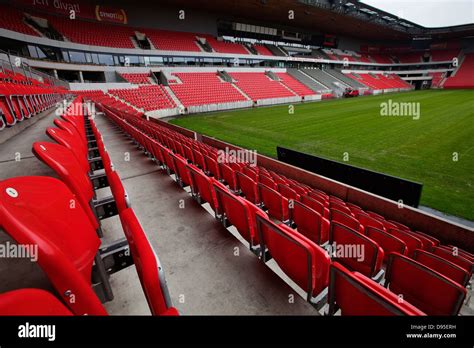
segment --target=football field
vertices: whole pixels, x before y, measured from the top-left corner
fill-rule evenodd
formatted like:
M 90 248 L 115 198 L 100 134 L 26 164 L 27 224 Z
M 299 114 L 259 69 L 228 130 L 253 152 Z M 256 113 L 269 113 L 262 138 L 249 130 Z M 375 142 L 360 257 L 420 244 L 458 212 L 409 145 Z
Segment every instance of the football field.
M 175 119 L 170 122 L 262 154 L 275 157 L 277 145 L 418 182 L 423 184 L 421 205 L 474 221 L 474 90 L 428 90 L 402 93 L 334 100 L 303 104 L 295 104 L 293 111 L 288 105 L 190 116 Z

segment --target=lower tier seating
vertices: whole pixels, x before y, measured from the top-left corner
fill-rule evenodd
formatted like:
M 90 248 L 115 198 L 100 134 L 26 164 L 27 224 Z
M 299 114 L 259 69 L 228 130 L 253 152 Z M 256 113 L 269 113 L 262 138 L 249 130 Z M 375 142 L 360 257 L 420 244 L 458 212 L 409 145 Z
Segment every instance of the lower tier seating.
M 226 226 L 233 225 L 246 242 L 249 249 L 265 263 L 273 260 L 286 275 L 305 293 L 306 300 L 319 310 L 329 303 L 328 314 L 361 315 L 457 315 L 466 296 L 467 279 L 471 278 L 474 265 L 474 255 L 464 251 L 458 254 L 452 253 L 452 247 L 444 245 L 428 234 L 412 230 L 404 224 L 390 220 L 375 212 L 367 211 L 356 205 L 262 167 L 239 161 L 231 156 L 220 157 L 218 149 L 182 134 L 162 125 L 125 115 L 120 116 L 105 110 L 106 115 L 126 133 L 136 140 L 141 148 L 154 157 L 158 165 L 172 175 L 181 187 L 189 186 L 191 194 L 199 204 L 209 205 L 216 219 Z M 360 254 L 354 246 L 360 246 Z
M 176 76 L 182 82 L 169 84 L 171 89 L 185 107 L 209 104 L 216 104 L 232 102 L 245 101 L 246 99 L 231 83 L 223 81 L 216 73 L 174 73 L 173 76 Z

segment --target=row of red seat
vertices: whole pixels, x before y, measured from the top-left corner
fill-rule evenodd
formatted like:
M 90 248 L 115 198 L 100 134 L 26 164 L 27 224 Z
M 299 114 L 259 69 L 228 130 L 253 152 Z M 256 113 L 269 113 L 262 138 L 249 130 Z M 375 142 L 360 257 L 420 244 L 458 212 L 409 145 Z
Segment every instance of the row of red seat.
M 411 231 L 406 225 L 393 221 L 387 221 L 378 214 L 365 211 L 359 207 L 261 167 L 253 167 L 229 157 L 223 158 L 217 149 L 182 135 L 165 127 L 133 117 L 106 112 L 108 116 L 128 134 L 165 169 L 176 177 L 181 186 L 190 186 L 192 195 L 200 203 L 208 203 L 214 212 L 215 216 L 226 225 L 234 225 L 251 249 L 266 263 L 272 257 L 282 270 L 302 289 L 307 292 L 307 300 L 318 308 L 329 302 L 329 314 L 334 314 L 339 308 L 342 314 L 357 315 L 365 314 L 374 315 L 398 314 L 417 315 L 457 315 L 466 295 L 466 286 L 472 274 L 474 258 L 472 254 L 463 251 L 458 255 L 453 254 L 451 247 L 441 245 L 439 241 L 425 233 Z M 334 246 L 344 247 L 359 246 L 362 250 L 360 257 L 330 251 Z M 386 269 L 384 287 L 377 283 Z M 401 294 L 404 300 L 399 302 Z
M 67 92 L 63 89 L 54 87 L 44 87 L 6 82 L 0 82 L 0 130 L 13 126 L 17 123 L 30 118 L 52 107 L 62 99 Z
M 148 73 L 121 73 L 120 75 L 127 81 L 134 84 L 151 84 L 150 79 L 151 75 Z
M 89 99 L 100 105 L 106 105 L 113 110 L 119 111 L 139 117 L 143 116 L 143 112 L 138 111 L 134 108 L 125 103 L 120 100 L 113 97 L 99 90 L 85 90 L 81 91 L 76 91 L 76 93 L 88 98 Z
M 109 93 L 117 96 L 123 100 L 130 103 L 138 108 L 148 111 L 162 109 L 167 109 L 177 107 L 162 85 L 153 85 L 142 85 L 135 89 L 110 89 Z
M 386 75 L 381 73 L 380 74 L 366 73 L 346 73 L 346 77 L 347 76 L 358 81 L 371 89 L 376 90 L 390 89 L 407 88 L 413 88 L 410 84 L 401 79 L 398 75 L 394 74 L 390 74 Z
M 170 84 L 170 87 L 173 92 L 185 107 L 200 105 L 245 101 L 246 99 L 231 83 L 221 80 L 217 73 L 174 73 L 171 75 L 178 77 L 181 83 L 174 83 Z
M 0 315 L 106 315 L 107 313 L 94 289 L 99 286 L 106 301 L 113 300 L 113 292 L 108 279 L 114 268 L 122 269 L 124 264 L 134 263 L 152 314 L 157 315 L 178 315 L 177 311 L 172 306 L 160 264 L 128 201 L 127 195 L 120 179 L 113 167 L 100 134 L 92 118 L 88 117 L 89 110 L 85 109 L 79 96 L 61 117 L 53 122 L 59 128 L 48 128 L 46 132 L 56 143 L 40 142 L 33 143 L 33 153 L 42 161 L 54 170 L 61 180 L 49 177 L 18 177 L 0 181 L 0 227 L 19 244 L 38 246 L 38 263 L 57 292 L 57 296 L 39 289 L 24 289 L 11 291 L 0 295 Z M 125 236 L 124 240 L 115 244 L 118 252 L 112 257 L 120 260 L 111 264 L 107 254 L 113 252 L 110 245 L 105 250 L 101 243 L 101 220 L 114 215 L 119 215 Z M 112 196 L 100 200 L 96 198 L 96 189 L 110 187 Z

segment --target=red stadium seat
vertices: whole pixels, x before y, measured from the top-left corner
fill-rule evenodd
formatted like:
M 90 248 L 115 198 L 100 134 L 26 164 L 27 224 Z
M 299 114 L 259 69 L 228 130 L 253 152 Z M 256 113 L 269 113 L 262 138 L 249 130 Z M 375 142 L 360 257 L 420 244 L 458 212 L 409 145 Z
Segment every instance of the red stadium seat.
M 351 272 L 335 261 L 330 268 L 330 281 L 328 299 L 329 308 L 328 315 L 334 315 L 339 309 L 342 316 L 358 316 L 365 315 L 376 316 L 399 315 L 418 316 L 425 315 L 424 313 L 406 301 L 400 302 L 397 295 L 389 291 L 382 286 L 360 274 Z
M 192 191 L 193 196 L 197 199 L 198 203 L 203 204 L 207 202 L 216 213 L 216 217 L 218 210 L 218 205 L 213 187 L 213 183 L 215 179 L 206 176 L 200 169 L 193 165 L 187 164 L 189 172 L 190 178 L 190 184 Z
M 325 218 L 328 219 L 330 218 L 330 212 L 328 208 L 320 202 L 315 199 L 312 197 L 304 195 L 300 197 L 301 202 L 317 212 Z
M 474 263 L 471 261 L 459 255 L 457 255 L 448 249 L 447 249 L 440 247 L 434 247 L 433 249 L 433 253 L 459 266 L 467 271 L 471 275 L 472 275 L 474 267 Z
M 431 253 L 424 250 L 417 249 L 414 253 L 413 259 L 430 268 L 440 273 L 454 281 L 463 286 L 467 286 L 470 279 L 470 275 L 466 270 L 451 262 L 441 257 Z
M 349 269 L 363 274 L 370 278 L 374 277 L 378 277 L 381 271 L 384 255 L 384 251 L 377 243 L 366 236 L 346 226 L 336 222 L 331 222 L 329 240 L 329 244 L 332 248 L 331 252 L 332 258 Z
M 69 316 L 73 315 L 72 313 L 63 303 L 50 293 L 46 291 L 38 289 L 19 289 L 0 294 L 0 316 Z
M 310 240 L 319 245 L 326 243 L 329 237 L 329 228 L 330 224 L 328 220 L 320 215 L 319 213 L 302 203 L 294 200 L 293 203 L 290 207 L 289 214 L 290 222 L 296 226 L 298 232 L 302 234 Z
M 384 251 L 384 262 L 387 262 L 389 253 L 394 252 L 401 253 L 399 254 L 406 255 L 408 251 L 406 244 L 403 240 L 396 237 L 385 231 L 370 226 L 365 229 L 365 235 L 377 243 Z
M 246 175 L 240 172 L 236 172 L 236 184 L 237 188 L 245 198 L 254 204 L 259 204 L 260 202 L 258 197 L 258 193 L 257 184 L 256 182 Z
M 330 211 L 330 220 L 336 222 L 340 223 L 352 229 L 361 233 L 364 233 L 364 226 L 360 224 L 360 222 L 351 215 L 346 214 L 346 213 L 341 211 L 336 208 L 331 208 Z
M 161 265 L 142 228 L 132 209 L 128 208 L 120 213 L 120 218 L 124 232 L 129 243 L 132 257 L 151 311 L 153 315 L 178 315 L 177 310 L 172 306 L 166 283 Z
M 404 300 L 414 305 L 428 315 L 456 315 L 458 314 L 466 295 L 466 290 L 464 287 L 430 268 L 414 260 L 402 255 L 393 252 L 389 257 L 385 281 L 384 285 L 397 295 L 402 295 Z
M 259 245 L 259 237 L 256 231 L 256 227 L 255 223 L 257 214 L 264 216 L 266 216 L 266 214 L 253 204 L 230 192 L 216 181 L 213 184 L 216 196 L 218 206 L 222 211 L 220 212 L 226 220 L 236 227 L 242 237 L 249 242 L 251 249 Z
M 287 226 L 282 224 L 278 225 L 263 217 L 257 214 L 256 221 L 263 253 L 267 247 L 271 256 L 283 271 L 289 277 L 301 288 L 306 292 L 308 301 L 319 307 L 325 297 L 323 291 L 328 286 L 329 278 L 329 270 L 330 260 L 326 251 L 302 235 Z M 264 262 L 268 261 L 267 260 L 264 252 Z
M 86 214 L 79 204 L 71 208 L 76 199 L 66 185 L 57 179 L 46 177 L 18 177 L 0 182 L 0 225 L 17 243 L 38 245 L 38 263 L 72 312 L 77 315 L 105 315 L 106 312 L 92 288 L 91 277 L 92 266 L 100 245 L 100 241 Z M 70 301 L 72 294 L 74 301 Z
M 259 197 L 264 206 L 268 211 L 268 215 L 283 222 L 287 222 L 289 217 L 288 212 L 288 200 L 284 197 L 277 191 L 259 182 L 258 189 Z
M 88 216 L 91 223 L 96 230 L 99 226 L 99 224 L 96 216 L 92 210 L 90 205 L 94 197 L 94 189 L 87 175 L 79 165 L 79 164 L 71 151 L 62 145 L 45 142 L 37 142 L 33 144 L 33 152 L 38 159 L 42 161 L 57 173 L 61 179 L 78 198 L 80 204 Z
M 394 236 L 402 240 L 406 244 L 407 248 L 407 256 L 412 257 L 415 250 L 418 249 L 423 249 L 423 244 L 421 240 L 414 235 L 407 231 L 402 230 L 398 229 L 390 229 L 388 232 L 393 236 Z

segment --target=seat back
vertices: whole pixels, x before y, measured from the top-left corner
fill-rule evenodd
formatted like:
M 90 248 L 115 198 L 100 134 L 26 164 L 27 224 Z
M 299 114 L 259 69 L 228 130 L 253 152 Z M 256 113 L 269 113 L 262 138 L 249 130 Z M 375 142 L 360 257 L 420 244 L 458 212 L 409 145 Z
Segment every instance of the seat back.
M 242 193 L 245 198 L 251 202 L 255 204 L 261 203 L 259 201 L 258 195 L 257 184 L 257 183 L 248 176 L 244 174 L 241 172 L 236 172 L 236 181 L 237 189 L 239 189 Z
M 403 255 L 407 255 L 408 249 L 404 241 L 394 236 L 387 232 L 374 227 L 369 227 L 365 228 L 365 233 L 367 237 L 368 237 L 377 243 L 384 251 L 384 262 L 387 262 L 389 253 L 393 252 L 397 252 Z
M 88 161 L 88 154 L 84 152 L 84 149 L 82 145 L 80 140 L 76 137 L 72 135 L 67 131 L 57 128 L 48 127 L 45 133 L 53 140 L 59 144 L 69 149 L 76 158 L 82 169 L 86 173 L 90 171 L 90 165 Z
M 331 247 L 332 258 L 351 270 L 359 272 L 369 277 L 374 277 L 381 269 L 384 253 L 382 249 L 377 243 L 366 236 L 344 225 L 337 222 L 331 222 L 330 228 L 329 243 Z
M 111 191 L 113 195 L 119 213 L 126 209 L 130 207 L 130 203 L 129 200 L 128 195 L 125 190 L 121 180 L 117 172 L 112 170 L 107 176 Z
M 272 217 L 281 221 L 285 221 L 288 220 L 288 200 L 275 190 L 262 183 L 258 183 L 258 191 L 259 197 L 261 201 L 268 210 L 268 214 Z
M 230 189 L 234 191 L 236 190 L 236 182 L 235 173 L 233 169 L 227 164 L 223 163 L 218 163 L 222 179 L 228 184 Z
M 335 208 L 331 208 L 330 211 L 330 215 L 331 221 L 337 222 L 347 226 L 348 227 L 352 229 L 361 233 L 363 233 L 364 228 L 357 219 L 355 219 L 352 215 L 348 215 L 348 214 Z
M 356 273 L 351 272 L 337 262 L 332 262 L 330 269 L 330 281 L 328 298 L 329 308 L 328 315 L 334 315 L 339 308 L 342 316 L 381 316 L 404 315 L 425 315 L 421 311 L 408 303 L 398 301 L 398 297 L 380 285 L 367 278 L 365 280 Z
M 378 229 L 385 230 L 384 224 L 380 221 L 364 213 L 362 214 L 357 214 L 356 218 L 358 219 L 360 223 L 364 226 L 364 228 L 370 227 L 374 227 Z
M 389 233 L 394 236 L 404 241 L 407 247 L 407 256 L 412 257 L 415 250 L 417 249 L 421 249 L 423 248 L 423 244 L 420 239 L 416 237 L 416 236 L 405 230 L 397 229 L 389 229 Z
M 328 241 L 329 233 L 329 221 L 320 215 L 319 213 L 302 203 L 294 200 L 289 211 L 290 221 L 296 224 L 297 231 L 315 243 L 321 245 Z
M 300 200 L 300 197 L 298 193 L 287 185 L 285 184 L 280 183 L 277 185 L 278 191 L 279 193 L 287 199 L 289 200 L 298 201 Z
M 216 199 L 214 190 L 212 186 L 213 179 L 206 176 L 200 169 L 193 165 L 187 163 L 187 167 L 189 171 L 190 183 L 191 188 L 193 194 L 203 201 L 202 203 L 206 202 L 210 204 L 211 208 L 216 212 L 218 211 L 218 207 Z
M 254 214 L 251 213 L 251 205 L 244 199 L 235 195 L 230 192 L 216 181 L 212 184 L 215 191 L 217 203 L 225 217 L 239 231 L 240 235 L 250 243 L 250 246 L 258 245 L 259 241 L 258 236 L 255 231 L 255 219 Z
M 37 261 L 40 266 L 64 301 L 74 314 L 104 315 L 106 312 L 92 288 L 91 279 L 92 266 L 100 245 L 100 241 L 86 214 L 73 194 L 64 183 L 57 179 L 49 177 L 25 176 L 0 181 L 0 227 L 19 244 L 37 246 Z
M 300 201 L 304 204 L 317 212 L 324 217 L 328 219 L 330 218 L 330 214 L 329 209 L 325 207 L 325 205 L 310 196 L 305 195 L 301 195 L 303 196 L 300 196 Z
M 398 295 L 402 295 L 404 300 L 412 304 L 424 312 L 428 315 L 456 315 L 458 314 L 466 295 L 466 289 L 462 286 L 432 269 L 410 258 L 397 253 L 390 253 L 385 281 L 385 286 Z
M 183 186 L 188 186 L 190 185 L 190 181 L 189 172 L 187 166 L 187 162 L 184 158 L 177 154 L 171 154 L 172 158 L 174 161 L 174 166 L 176 170 L 176 173 Z
M 433 253 L 453 263 L 454 263 L 467 271 L 471 275 L 472 275 L 473 269 L 473 263 L 467 259 L 461 256 L 457 255 L 451 251 L 441 247 L 434 247 L 433 249 Z
M 177 314 L 175 309 L 173 308 L 161 265 L 157 256 L 147 238 L 139 222 L 132 209 L 128 208 L 120 213 L 120 218 L 126 238 L 127 238 L 136 269 L 140 279 L 142 287 L 148 302 L 151 311 L 153 315 L 158 315 Z
M 57 173 L 57 174 L 61 179 L 78 198 L 82 207 L 89 217 L 91 222 L 95 228 L 98 228 L 98 221 L 91 208 L 90 203 L 94 196 L 94 189 L 86 173 L 85 174 L 72 153 L 69 149 L 61 145 L 47 142 L 34 142 L 32 150 L 36 157 L 42 161 Z
M 453 263 L 439 256 L 424 250 L 417 249 L 414 253 L 413 259 L 434 270 L 440 273 L 463 286 L 467 285 L 470 279 L 469 273 L 464 269 Z

